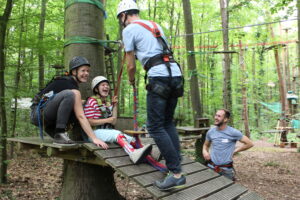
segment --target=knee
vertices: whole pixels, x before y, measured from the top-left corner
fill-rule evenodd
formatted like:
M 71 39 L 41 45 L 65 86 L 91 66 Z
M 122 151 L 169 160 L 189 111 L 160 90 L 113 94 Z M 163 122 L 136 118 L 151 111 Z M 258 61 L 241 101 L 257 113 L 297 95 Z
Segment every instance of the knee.
M 73 90 L 66 90 L 62 91 L 62 92 L 64 100 L 66 100 L 71 104 L 73 105 L 75 101 L 75 94 Z

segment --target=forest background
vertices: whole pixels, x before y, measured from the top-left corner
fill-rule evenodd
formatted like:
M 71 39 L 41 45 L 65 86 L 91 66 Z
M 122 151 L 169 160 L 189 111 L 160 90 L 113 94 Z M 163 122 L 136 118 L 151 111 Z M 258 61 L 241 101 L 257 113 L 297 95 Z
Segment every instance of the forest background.
M 141 9 L 141 18 L 152 20 L 160 24 L 169 40 L 176 58 L 181 65 L 185 76 L 185 95 L 179 101 L 175 116 L 178 125 L 193 125 L 195 117 L 206 117 L 211 119 L 217 109 L 224 107 L 231 108 L 234 117 L 231 125 L 247 133 L 247 125 L 252 138 L 258 137 L 258 132 L 276 128 L 277 120 L 283 115 L 272 111 L 261 104 L 274 105 L 282 100 L 281 88 L 282 84 L 279 79 L 279 73 L 283 76 L 285 91 L 292 91 L 299 96 L 299 56 L 296 0 L 234 0 L 228 1 L 227 13 L 228 19 L 228 50 L 224 54 L 224 26 L 219 0 L 202 0 L 147 0 L 137 2 Z M 64 16 L 65 2 L 58 0 L 20 0 L 13 1 L 11 14 L 7 22 L 5 41 L 2 51 L 5 59 L 1 60 L 1 89 L 1 121 L 1 138 L 20 136 L 38 136 L 38 129 L 30 124 L 30 110 L 17 103 L 17 99 L 24 98 L 31 98 L 48 82 L 58 73 L 63 73 L 53 67 L 63 65 L 63 51 L 65 43 L 64 36 Z M 105 35 L 109 35 L 109 40 L 117 41 L 121 39 L 118 21 L 116 17 L 116 10 L 118 1 L 105 1 L 104 5 L 107 15 L 103 40 L 107 39 Z M 133 116 L 133 99 L 132 89 L 127 80 L 127 74 L 124 73 L 121 84 L 119 116 Z M 144 81 L 144 71 L 138 63 L 137 80 L 139 92 L 139 116 L 138 120 L 141 127 L 146 121 L 146 93 Z M 108 44 L 117 51 L 112 54 L 114 77 L 117 77 L 122 57 L 122 52 L 117 44 Z M 230 61 L 230 76 L 226 77 L 223 61 L 227 55 Z M 186 34 L 188 24 L 185 18 L 188 12 L 192 17 L 192 34 Z M 0 0 L 0 14 L 5 13 L 6 0 Z M 299 121 L 299 110 L 295 109 L 293 118 Z M 193 45 L 185 43 L 193 35 Z M 191 68 L 190 63 L 191 57 L 195 62 L 195 68 Z M 224 87 L 230 88 L 229 93 L 224 95 Z M 191 3 L 191 10 L 183 10 L 188 8 L 187 1 Z M 4 131 L 4 121 L 8 123 Z M 4 20 L 4 14 L 1 19 L 1 24 Z M 276 52 L 279 57 L 276 61 Z

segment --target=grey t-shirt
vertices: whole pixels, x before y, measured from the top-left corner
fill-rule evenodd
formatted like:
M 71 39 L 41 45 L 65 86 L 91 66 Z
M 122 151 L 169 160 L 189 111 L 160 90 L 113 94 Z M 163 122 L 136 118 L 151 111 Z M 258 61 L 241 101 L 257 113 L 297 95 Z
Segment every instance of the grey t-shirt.
M 241 132 L 238 130 L 229 126 L 228 126 L 223 130 L 218 130 L 218 127 L 211 128 L 208 132 L 205 139 L 211 142 L 210 153 L 211 159 L 213 163 L 217 165 L 221 165 L 228 164 L 232 162 L 232 156 L 235 149 L 236 141 L 237 141 L 241 140 L 243 136 Z
M 149 30 L 138 24 L 131 23 L 124 29 L 122 33 L 123 37 L 123 40 L 126 52 L 134 51 L 138 59 L 141 63 L 144 66 L 149 59 L 154 56 L 162 53 L 163 48 L 158 41 L 152 34 Z M 148 71 L 148 77 L 156 77 L 158 76 L 163 77 L 168 77 L 169 74 L 165 65 L 161 64 L 153 67 Z M 171 63 L 171 68 L 172 76 L 181 76 L 181 71 L 176 63 Z M 136 20 L 144 23 L 151 27 L 153 27 L 149 21 L 145 20 Z M 162 28 L 158 25 L 157 25 L 163 37 L 166 41 Z

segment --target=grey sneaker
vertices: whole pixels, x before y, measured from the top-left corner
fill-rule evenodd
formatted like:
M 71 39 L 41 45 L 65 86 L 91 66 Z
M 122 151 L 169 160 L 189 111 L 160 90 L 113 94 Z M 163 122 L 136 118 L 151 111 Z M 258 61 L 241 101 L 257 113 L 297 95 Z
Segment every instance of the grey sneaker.
M 54 142 L 53 142 L 54 144 L 65 145 L 75 145 L 75 142 L 69 138 L 67 134 L 65 133 L 56 133 L 54 136 Z
M 146 156 L 150 154 L 152 149 L 152 145 L 148 144 L 143 147 L 139 149 L 135 149 L 134 152 L 130 153 L 129 156 L 131 160 L 134 164 L 139 164 Z
M 171 173 L 169 173 L 164 180 L 160 181 L 156 181 L 154 182 L 154 186 L 155 186 L 160 190 L 165 191 L 173 189 L 177 189 L 182 188 L 185 186 L 186 181 L 186 177 L 183 175 L 179 178 L 175 178 L 173 174 Z

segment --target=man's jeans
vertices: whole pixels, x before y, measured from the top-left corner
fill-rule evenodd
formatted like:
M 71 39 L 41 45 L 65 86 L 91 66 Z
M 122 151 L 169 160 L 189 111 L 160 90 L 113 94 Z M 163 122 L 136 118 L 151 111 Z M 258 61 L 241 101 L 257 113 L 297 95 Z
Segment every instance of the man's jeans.
M 147 128 L 150 134 L 153 138 L 166 161 L 167 168 L 174 173 L 181 173 L 181 164 L 180 145 L 177 131 L 175 126 L 173 122 L 173 117 L 177 103 L 178 97 L 172 97 L 171 93 L 168 98 L 164 98 L 160 96 L 151 90 L 148 90 L 147 97 Z M 170 79 L 169 77 L 149 77 L 149 84 L 161 83 L 169 86 L 172 91 L 182 82 L 182 77 L 174 77 Z

